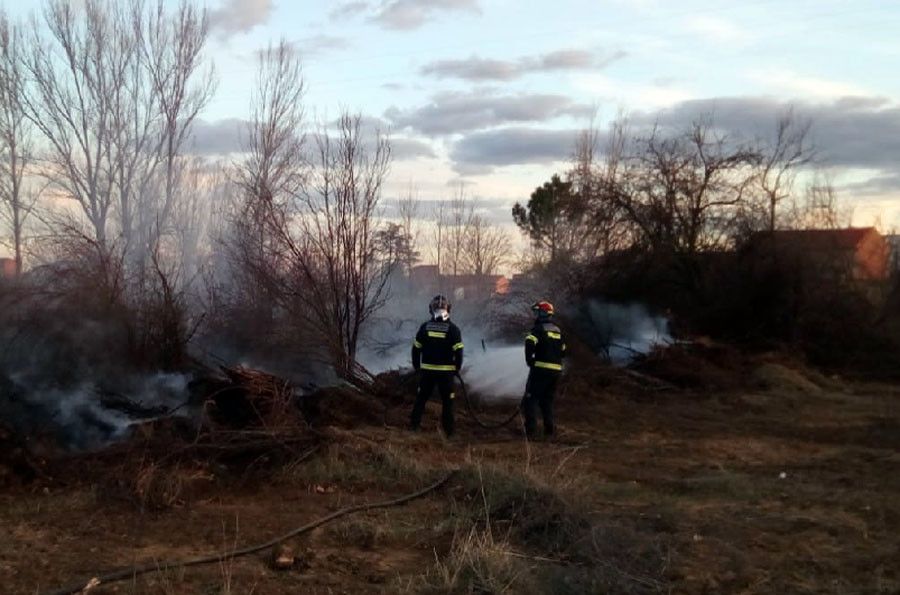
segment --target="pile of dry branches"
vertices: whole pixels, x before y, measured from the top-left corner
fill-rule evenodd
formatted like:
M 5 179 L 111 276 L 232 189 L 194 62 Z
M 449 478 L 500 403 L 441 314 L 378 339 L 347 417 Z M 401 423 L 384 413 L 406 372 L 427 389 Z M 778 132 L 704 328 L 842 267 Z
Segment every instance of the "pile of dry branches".
M 289 381 L 266 372 L 242 366 L 230 367 L 221 366 L 220 369 L 227 379 L 220 388 L 205 398 L 207 403 L 211 402 L 212 408 L 207 410 L 215 422 L 235 428 L 256 427 L 271 431 L 276 431 L 287 427 L 295 428 L 301 420 L 299 416 L 298 400 L 300 396 L 295 388 Z
M 214 484 L 224 481 L 242 483 L 261 474 L 268 475 L 282 467 L 307 458 L 317 451 L 323 436 L 308 426 L 297 404 L 302 392 L 285 379 L 262 371 L 241 366 L 231 367 L 222 366 L 197 375 L 191 386 L 192 402 L 201 406 L 199 416 L 158 418 L 135 425 L 130 439 L 81 458 L 89 466 L 94 465 L 102 482 L 111 488 L 108 493 L 146 508 L 168 508 L 201 496 Z

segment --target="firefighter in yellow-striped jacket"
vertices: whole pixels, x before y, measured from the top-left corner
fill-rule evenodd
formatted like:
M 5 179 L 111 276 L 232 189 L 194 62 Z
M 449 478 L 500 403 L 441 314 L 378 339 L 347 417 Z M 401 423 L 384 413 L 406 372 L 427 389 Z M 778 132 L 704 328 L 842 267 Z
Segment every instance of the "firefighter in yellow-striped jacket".
M 530 369 L 522 406 L 526 434 L 530 437 L 536 436 L 536 409 L 540 408 L 542 414 L 544 434 L 551 437 L 554 433 L 553 400 L 558 380 L 562 370 L 562 360 L 566 353 L 566 346 L 560 328 L 551 321 L 554 314 L 553 304 L 546 301 L 539 301 L 532 306 L 532 310 L 535 315 L 535 324 L 525 340 L 525 352 L 526 362 Z
M 463 344 L 460 329 L 449 319 L 451 306 L 446 297 L 439 295 L 433 298 L 429 305 L 430 320 L 422 324 L 414 340 L 412 351 L 412 365 L 420 374 L 416 400 L 411 414 L 410 427 L 415 431 L 419 429 L 425 405 L 436 387 L 442 399 L 442 425 L 445 435 L 451 437 L 454 431 L 454 377 L 461 368 L 463 360 Z

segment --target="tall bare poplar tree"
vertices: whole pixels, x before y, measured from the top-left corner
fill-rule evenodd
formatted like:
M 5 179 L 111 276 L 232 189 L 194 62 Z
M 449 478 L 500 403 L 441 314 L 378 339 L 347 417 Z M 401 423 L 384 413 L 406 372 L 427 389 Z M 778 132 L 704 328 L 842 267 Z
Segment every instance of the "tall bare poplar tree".
M 163 0 L 158 0 L 148 13 L 145 26 L 136 30 L 141 51 L 140 58 L 144 65 L 155 102 L 161 115 L 161 125 L 155 152 L 162 166 L 163 192 L 159 194 L 159 203 L 151 210 L 156 220 L 168 223 L 175 205 L 183 147 L 190 135 L 194 121 L 211 98 L 215 85 L 212 67 L 203 72 L 202 53 L 209 35 L 209 20 L 206 11 L 185 0 L 170 14 L 165 11 Z M 134 12 L 138 14 L 143 4 L 137 2 Z M 153 229 L 152 222 L 143 226 Z
M 283 40 L 276 46 L 271 46 L 259 54 L 257 77 L 251 100 L 251 114 L 244 147 L 246 156 L 237 171 L 237 181 L 241 192 L 240 205 L 234 221 L 235 245 L 241 265 L 237 271 L 239 284 L 246 289 L 246 296 L 257 315 L 265 316 L 280 285 L 278 278 L 283 267 L 276 259 L 279 255 L 276 236 L 270 229 L 274 214 L 283 211 L 296 200 L 307 174 L 304 151 L 304 122 L 303 99 L 305 88 L 299 56 L 287 42 Z
M 388 279 L 392 271 L 382 266 L 377 255 L 378 209 L 383 185 L 390 163 L 390 143 L 378 134 L 370 146 L 362 137 L 360 116 L 345 113 L 340 117 L 334 137 L 326 128 L 317 133 L 309 183 L 300 194 L 284 204 L 270 203 L 268 226 L 287 274 L 287 283 L 282 294 L 294 299 L 324 340 L 338 373 L 352 376 L 358 343 L 362 327 L 384 303 Z
M 169 232 L 183 147 L 196 117 L 211 96 L 213 80 L 211 71 L 201 77 L 202 51 L 209 33 L 206 12 L 185 1 L 172 11 L 165 10 L 163 0 L 116 2 L 112 0 L 87 0 L 77 7 L 67 0 L 47 0 L 42 17 L 31 20 L 30 48 L 21 63 L 31 83 L 23 97 L 24 114 L 32 121 L 47 149 L 42 156 L 42 173 L 60 197 L 76 201 L 95 241 L 104 248 L 121 235 L 126 252 L 137 252 L 136 262 L 144 264 L 163 234 Z
M 34 206 L 37 194 L 25 187 L 25 171 L 31 160 L 32 142 L 32 132 L 30 123 L 25 116 L 21 100 L 25 85 L 21 62 L 22 42 L 21 30 L 10 22 L 5 12 L 0 12 L 0 205 L 2 209 L 0 216 L 7 223 L 16 266 L 16 274 L 21 274 L 23 263 L 23 245 L 26 222 Z
M 454 276 L 464 272 L 466 243 L 469 228 L 473 215 L 473 203 L 466 193 L 465 186 L 461 183 L 457 185 L 455 194 L 449 204 L 449 208 L 446 232 L 444 239 L 445 245 L 443 252 L 446 270 Z
M 261 54 L 259 75 L 253 101 L 246 160 L 242 165 L 239 178 L 244 198 L 239 234 L 243 259 L 286 313 L 316 331 L 340 375 L 351 376 L 362 326 L 383 303 L 390 269 L 382 266 L 376 250 L 379 227 L 378 209 L 383 183 L 390 164 L 390 146 L 386 138 L 377 134 L 373 144 L 366 143 L 361 131 L 361 117 L 344 113 L 333 130 L 323 127 L 316 135 L 308 158 L 304 148 L 303 80 L 299 57 L 285 41 Z

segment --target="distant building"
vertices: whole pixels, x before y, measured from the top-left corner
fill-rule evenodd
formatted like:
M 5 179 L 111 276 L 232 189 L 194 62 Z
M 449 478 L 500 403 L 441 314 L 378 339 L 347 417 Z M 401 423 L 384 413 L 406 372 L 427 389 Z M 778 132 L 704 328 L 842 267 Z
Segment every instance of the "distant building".
M 0 258 L 0 278 L 5 279 L 10 279 L 16 277 L 16 263 L 15 259 L 11 258 Z
M 443 275 L 441 279 L 441 284 L 454 300 L 479 299 L 486 299 L 496 294 L 504 294 L 508 292 L 509 286 L 509 280 L 503 275 Z
M 494 295 L 507 293 L 509 289 L 509 280 L 503 275 L 442 275 L 436 265 L 422 265 L 411 268 L 410 281 L 417 292 L 431 294 L 443 293 L 453 301 L 461 301 L 487 299 Z
M 860 282 L 883 282 L 889 278 L 891 269 L 891 245 L 874 227 L 860 228 L 785 230 L 757 233 L 751 243 L 755 252 L 765 258 L 776 258 L 793 261 L 807 268 L 813 267 L 823 276 Z

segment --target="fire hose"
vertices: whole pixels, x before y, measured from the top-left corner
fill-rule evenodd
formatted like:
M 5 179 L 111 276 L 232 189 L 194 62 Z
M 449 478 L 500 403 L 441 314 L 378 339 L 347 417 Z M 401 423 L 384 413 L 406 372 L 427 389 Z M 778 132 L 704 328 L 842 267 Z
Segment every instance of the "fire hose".
M 467 412 L 472 420 L 479 426 L 485 429 L 492 430 L 499 429 L 508 425 L 518 417 L 520 412 L 521 400 L 517 403 L 515 410 L 501 422 L 489 423 L 485 422 L 479 418 L 473 405 L 462 376 L 457 372 L 456 374 L 466 407 Z
M 180 561 L 158 562 L 135 566 L 92 577 L 62 588 L 48 592 L 48 595 L 70 595 L 87 591 L 98 586 L 129 579 L 148 573 L 223 562 L 269 549 L 287 540 L 309 532 L 318 527 L 339 518 L 353 513 L 402 505 L 435 491 L 451 480 L 458 470 L 452 470 L 436 482 L 410 494 L 386 501 L 360 504 L 341 509 L 264 543 L 202 557 Z

